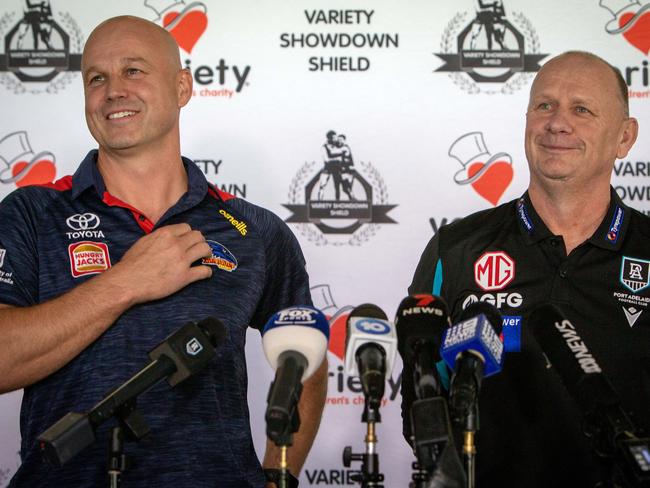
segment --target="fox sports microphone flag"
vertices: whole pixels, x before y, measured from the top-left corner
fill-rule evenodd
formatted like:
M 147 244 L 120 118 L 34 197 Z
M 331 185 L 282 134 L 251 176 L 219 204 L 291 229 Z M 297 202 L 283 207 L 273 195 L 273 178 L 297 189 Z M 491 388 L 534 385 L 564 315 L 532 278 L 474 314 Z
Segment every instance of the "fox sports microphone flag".
M 302 378 L 303 381 L 311 376 L 321 364 L 326 354 L 329 337 L 329 324 L 323 313 L 310 306 L 294 306 L 280 311 L 273 315 L 264 328 L 262 334 L 263 349 L 267 359 L 274 370 L 278 369 L 278 361 L 281 354 L 288 351 L 294 351 L 303 355 L 307 361 L 307 366 Z

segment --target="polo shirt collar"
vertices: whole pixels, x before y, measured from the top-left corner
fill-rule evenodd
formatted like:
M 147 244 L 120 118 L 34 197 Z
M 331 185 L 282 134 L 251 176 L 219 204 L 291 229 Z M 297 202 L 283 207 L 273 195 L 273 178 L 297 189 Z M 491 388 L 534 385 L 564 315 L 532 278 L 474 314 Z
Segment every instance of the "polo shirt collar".
M 106 188 L 102 177 L 97 167 L 97 160 L 98 152 L 96 149 L 90 151 L 86 156 L 73 176 L 72 194 L 72 198 L 76 199 L 89 188 L 93 187 L 100 198 L 104 200 Z M 207 181 L 204 175 L 194 162 L 187 158 L 182 158 L 188 177 L 188 190 L 174 207 L 174 213 L 178 213 L 193 207 L 203 200 L 207 193 L 208 187 Z
M 592 244 L 603 249 L 614 250 L 620 250 L 631 219 L 632 210 L 624 204 L 612 186 L 610 186 L 610 206 L 603 220 L 598 228 L 588 241 Z
M 608 210 L 602 222 L 592 236 L 587 242 L 601 248 L 615 251 L 621 248 L 631 216 L 631 210 L 621 200 L 614 188 L 610 186 L 610 202 Z M 516 203 L 515 207 L 520 231 L 526 243 L 530 245 L 538 242 L 553 235 L 539 216 L 533 206 L 527 191 Z
M 520 230 L 526 244 L 531 245 L 553 235 L 539 216 L 533 206 L 527 191 L 516 201 L 515 209 Z

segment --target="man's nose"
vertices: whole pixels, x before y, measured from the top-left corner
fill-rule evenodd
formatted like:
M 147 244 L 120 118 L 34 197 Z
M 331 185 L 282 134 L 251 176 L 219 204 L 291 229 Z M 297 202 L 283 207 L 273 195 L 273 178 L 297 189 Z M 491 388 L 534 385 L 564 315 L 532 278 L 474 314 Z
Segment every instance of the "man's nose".
M 569 133 L 573 131 L 572 126 L 570 120 L 569 113 L 565 110 L 561 109 L 557 109 L 547 118 L 545 129 L 553 133 Z
M 125 81 L 118 76 L 113 76 L 108 79 L 106 87 L 106 98 L 109 100 L 113 100 L 126 97 L 127 95 L 127 87 Z

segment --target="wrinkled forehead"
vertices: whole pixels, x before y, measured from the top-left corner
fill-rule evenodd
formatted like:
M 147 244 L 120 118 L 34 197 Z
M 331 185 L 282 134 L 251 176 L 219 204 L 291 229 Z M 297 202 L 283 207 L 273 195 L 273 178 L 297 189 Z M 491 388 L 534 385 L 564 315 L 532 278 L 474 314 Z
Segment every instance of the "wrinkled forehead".
M 566 98 L 573 98 L 586 100 L 599 101 L 606 103 L 610 100 L 616 102 L 618 90 L 616 77 L 609 67 L 596 60 L 577 55 L 567 55 L 552 59 L 542 67 L 533 81 L 530 92 L 530 101 L 541 96 L 562 96 Z

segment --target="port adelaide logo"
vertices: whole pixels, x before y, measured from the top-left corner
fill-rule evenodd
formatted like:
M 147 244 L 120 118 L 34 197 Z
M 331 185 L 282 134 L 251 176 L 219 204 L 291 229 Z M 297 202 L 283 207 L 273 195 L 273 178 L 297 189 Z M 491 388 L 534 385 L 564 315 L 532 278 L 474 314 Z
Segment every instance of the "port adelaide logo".
M 318 245 L 360 245 L 374 235 L 379 224 L 391 224 L 396 223 L 387 213 L 397 205 L 388 204 L 388 192 L 382 177 L 370 162 L 356 161 L 345 135 L 330 129 L 326 134 L 326 139 L 321 149 L 322 162 L 316 161 L 306 162 L 293 179 L 289 191 L 290 203 L 282 205 L 292 212 L 285 222 L 298 224 L 298 230 L 309 240 Z
M 650 285 L 650 261 L 625 256 L 622 261 L 620 276 L 620 281 L 632 292 L 637 293 Z
M 548 55 L 541 54 L 539 39 L 531 23 L 521 12 L 507 12 L 502 0 L 492 2 L 478 2 L 479 6 L 475 13 L 459 12 L 450 20 L 443 33 L 441 44 L 442 52 L 434 54 L 445 63 L 434 71 L 448 73 L 454 83 L 470 94 L 487 93 L 511 94 L 526 85 L 536 71 L 540 69 L 539 62 Z
M 15 94 L 30 93 L 56 93 L 70 83 L 80 68 L 84 38 L 77 24 L 70 14 L 66 12 L 55 12 L 53 2 L 47 1 L 35 2 L 24 0 L 22 12 L 5 12 L 0 18 L 0 37 L 3 41 L 4 53 L 0 53 L 0 84 Z

